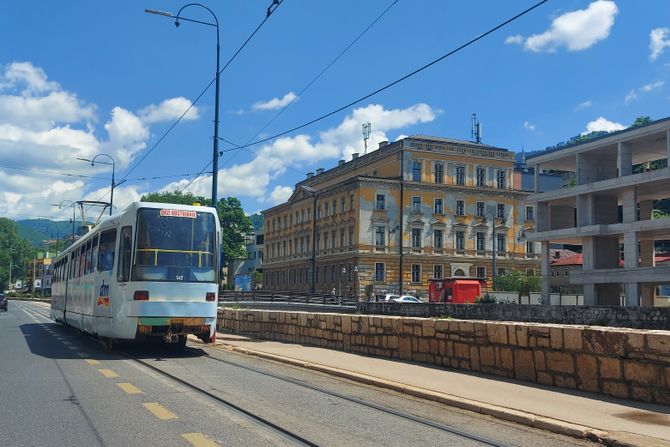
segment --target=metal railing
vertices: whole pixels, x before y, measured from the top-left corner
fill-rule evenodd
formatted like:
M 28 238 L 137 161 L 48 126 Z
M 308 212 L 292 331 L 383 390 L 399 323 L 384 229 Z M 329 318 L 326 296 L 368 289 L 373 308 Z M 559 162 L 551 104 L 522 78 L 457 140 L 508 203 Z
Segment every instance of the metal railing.
M 358 298 L 351 296 L 340 296 L 324 293 L 312 293 L 289 291 L 269 291 L 265 290 L 239 291 L 224 290 L 219 293 L 219 303 L 224 303 L 245 301 L 260 302 L 271 302 L 286 303 L 309 304 L 356 306 L 358 303 Z

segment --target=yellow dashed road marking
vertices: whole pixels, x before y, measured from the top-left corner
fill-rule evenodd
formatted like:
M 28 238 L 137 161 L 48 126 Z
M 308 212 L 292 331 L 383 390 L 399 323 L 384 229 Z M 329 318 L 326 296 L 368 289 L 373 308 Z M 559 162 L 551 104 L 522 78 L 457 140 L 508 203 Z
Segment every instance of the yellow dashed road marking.
M 86 359 L 86 362 L 91 365 L 96 365 L 101 363 L 97 360 L 93 359 Z
M 158 403 L 143 403 L 143 406 L 153 413 L 158 419 L 164 420 L 173 419 L 177 419 L 177 416 Z
M 130 383 L 117 383 L 116 385 L 128 394 L 140 394 L 143 392 L 138 388 Z
M 185 439 L 191 444 L 196 447 L 219 447 L 218 444 L 212 441 L 200 433 L 186 433 L 181 435 Z
M 108 378 L 112 378 L 119 377 L 119 376 L 117 373 L 110 369 L 99 369 L 98 371 L 104 376 Z

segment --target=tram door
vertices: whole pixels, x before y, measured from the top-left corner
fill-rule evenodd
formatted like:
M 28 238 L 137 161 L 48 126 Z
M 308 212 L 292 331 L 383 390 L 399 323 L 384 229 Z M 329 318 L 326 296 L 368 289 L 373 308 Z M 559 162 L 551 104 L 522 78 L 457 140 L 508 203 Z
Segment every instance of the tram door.
M 112 303 L 113 297 L 109 294 L 113 280 L 113 271 L 115 258 L 117 233 L 117 229 L 111 229 L 102 232 L 100 237 L 97 260 L 97 266 L 98 274 L 96 275 L 94 313 L 95 317 L 106 317 L 111 318 L 113 314 Z

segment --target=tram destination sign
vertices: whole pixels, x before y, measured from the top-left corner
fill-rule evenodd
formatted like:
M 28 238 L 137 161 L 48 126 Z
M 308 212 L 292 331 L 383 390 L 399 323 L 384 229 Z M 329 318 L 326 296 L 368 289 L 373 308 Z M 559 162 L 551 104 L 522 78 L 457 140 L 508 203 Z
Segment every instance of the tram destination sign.
M 194 211 L 181 210 L 169 209 L 160 209 L 160 217 L 173 217 L 190 218 L 194 219 L 197 218 L 197 213 Z

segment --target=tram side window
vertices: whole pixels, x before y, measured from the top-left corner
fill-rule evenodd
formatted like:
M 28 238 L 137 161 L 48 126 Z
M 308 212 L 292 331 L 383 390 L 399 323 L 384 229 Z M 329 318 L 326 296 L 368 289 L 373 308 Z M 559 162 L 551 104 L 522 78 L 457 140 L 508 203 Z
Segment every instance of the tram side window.
M 84 274 L 89 274 L 91 271 L 91 250 L 92 244 L 90 239 L 86 244 L 85 261 L 84 270 Z
M 90 271 L 93 272 L 97 271 L 98 248 L 98 245 L 99 239 L 97 235 L 96 235 L 92 241 L 91 260 L 91 262 Z
M 98 263 L 98 271 L 109 271 L 113 269 L 116 243 L 116 229 L 113 229 L 102 232 L 100 236 Z
M 121 237 L 119 251 L 120 251 L 119 262 L 117 272 L 117 280 L 120 282 L 127 282 L 130 276 L 132 240 L 132 227 L 127 226 L 122 228 L 121 233 Z

